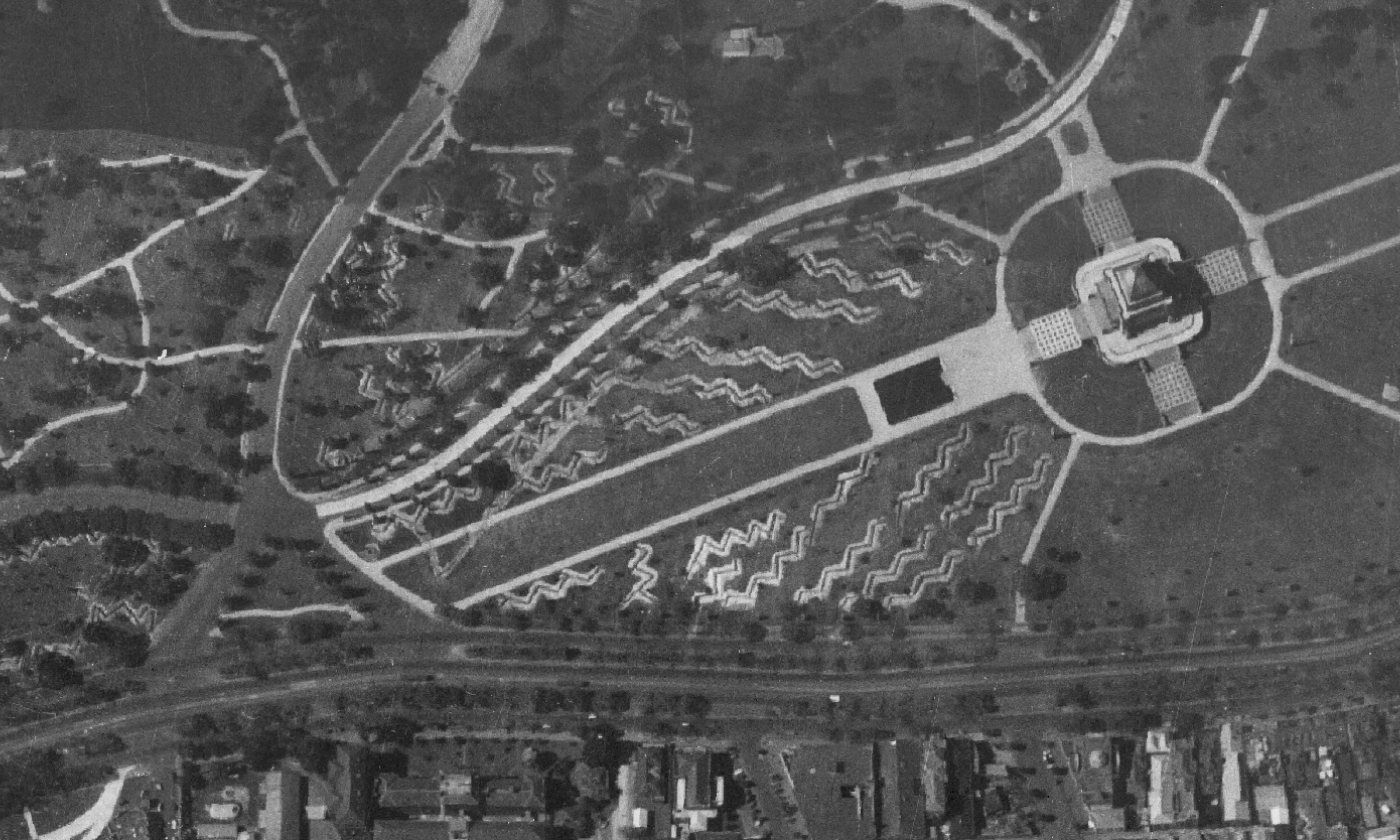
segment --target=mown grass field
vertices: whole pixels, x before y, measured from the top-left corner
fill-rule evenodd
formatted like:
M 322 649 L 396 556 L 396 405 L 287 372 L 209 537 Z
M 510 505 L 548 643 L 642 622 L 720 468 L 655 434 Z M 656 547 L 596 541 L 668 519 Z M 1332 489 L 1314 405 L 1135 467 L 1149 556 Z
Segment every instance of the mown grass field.
M 1400 252 L 1392 249 L 1296 287 L 1287 294 L 1284 305 L 1285 327 L 1280 353 L 1284 360 L 1368 398 L 1380 400 L 1386 383 L 1400 385 L 1400 335 L 1395 331 L 1393 313 L 1400 311 L 1400 288 L 1394 280 L 1400 268 Z
M 1089 93 L 1089 107 L 1108 156 L 1119 162 L 1153 159 L 1192 160 L 1197 156 L 1220 95 L 1219 85 L 1234 67 L 1230 57 L 1241 52 L 1254 16 L 1248 7 L 1209 23 L 1194 19 L 1186 4 L 1159 4 L 1133 14 L 1107 66 Z
M 1009 311 L 1019 327 L 1035 318 L 1074 304 L 1076 300 L 1073 287 L 1075 274 L 1079 267 L 1097 255 L 1084 224 L 1078 198 L 1072 197 L 1049 205 L 1028 222 L 1012 244 L 1007 256 L 1006 289 Z
M 1254 212 L 1268 212 L 1397 162 L 1400 152 L 1393 139 L 1400 131 L 1400 112 L 1393 106 L 1400 94 L 1400 75 L 1392 39 L 1400 20 L 1392 7 L 1379 1 L 1360 4 L 1329 0 L 1313 3 L 1292 3 L 1273 6 L 1262 36 L 1219 135 L 1209 165 Z
M 767 479 L 785 471 L 862 442 L 870 435 L 864 414 L 853 391 L 844 389 L 684 450 L 674 456 L 628 472 L 583 491 L 540 506 L 487 528 L 456 572 L 440 585 L 434 580 L 424 556 L 392 568 L 391 575 L 427 597 L 455 599 L 603 543 L 627 533 Z M 444 546 L 443 553 L 455 553 L 457 546 Z
M 1285 276 L 1293 275 L 1400 233 L 1397 213 L 1400 209 L 1400 180 L 1392 177 L 1284 218 L 1268 226 L 1265 232 L 1279 272 Z
M 1069 617 L 1102 624 L 1140 610 L 1153 620 L 1180 615 L 1182 619 L 1335 605 L 1361 597 L 1400 574 L 1400 559 L 1394 551 L 1400 523 L 1391 510 L 1398 496 L 1395 424 L 1281 374 L 1274 374 L 1251 400 L 1223 418 L 1144 447 L 1121 449 L 1086 447 L 1078 458 L 1040 546 L 1042 550 L 1077 551 L 1083 558 L 1065 567 L 1070 587 L 1059 599 L 1033 607 L 1032 621 Z
M 290 118 L 267 60 L 240 45 L 196 41 L 169 27 L 155 0 L 59 0 L 44 14 L 32 3 L 7 3 L 5 24 L 0 27 L 0 76 L 7 80 L 0 92 L 0 128 L 86 129 L 108 128 L 265 151 Z
M 950 212 L 958 217 L 996 233 L 1008 232 L 1021 215 L 1042 198 L 1052 193 L 1060 185 L 1062 172 L 1052 144 L 1047 138 L 1041 136 L 1013 155 L 991 165 L 915 190 L 916 197 L 935 208 Z

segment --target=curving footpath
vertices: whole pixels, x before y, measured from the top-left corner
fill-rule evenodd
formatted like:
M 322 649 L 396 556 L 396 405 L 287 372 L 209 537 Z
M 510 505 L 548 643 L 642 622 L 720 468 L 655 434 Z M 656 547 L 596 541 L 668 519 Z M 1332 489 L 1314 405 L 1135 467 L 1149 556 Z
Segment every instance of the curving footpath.
M 782 208 L 739 228 L 718 243 L 706 259 L 685 261 L 662 274 L 632 302 L 613 308 L 552 361 L 550 368 L 512 394 L 503 406 L 493 411 L 462 438 L 415 469 L 368 490 L 317 504 L 317 515 L 326 518 L 354 512 L 369 504 L 410 489 L 450 466 L 497 427 L 509 421 L 513 415 L 560 376 L 628 318 L 657 299 L 683 279 L 707 265 L 719 253 L 741 247 L 758 236 L 806 215 L 826 210 L 862 196 L 965 173 L 987 165 L 1019 149 L 1048 130 L 1081 100 L 1108 60 L 1130 18 L 1133 0 L 1119 0 L 1104 36 L 1072 82 L 1036 117 L 998 142 L 961 158 L 847 185 Z M 298 493 L 302 498 L 316 498 Z

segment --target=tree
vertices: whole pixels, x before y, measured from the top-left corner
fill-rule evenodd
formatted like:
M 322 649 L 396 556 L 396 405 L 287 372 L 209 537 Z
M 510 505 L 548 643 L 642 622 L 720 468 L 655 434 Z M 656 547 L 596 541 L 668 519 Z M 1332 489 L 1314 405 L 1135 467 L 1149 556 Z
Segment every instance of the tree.
M 35 672 L 38 683 L 43 688 L 51 690 L 61 690 L 81 686 L 84 680 L 75 660 L 65 655 L 46 649 L 37 656 L 35 663 Z
M 1059 597 L 1066 590 L 1068 585 L 1066 575 L 1052 567 L 1043 566 L 1029 572 L 1025 577 L 1022 588 L 1023 594 L 1033 602 L 1042 602 L 1052 600 Z

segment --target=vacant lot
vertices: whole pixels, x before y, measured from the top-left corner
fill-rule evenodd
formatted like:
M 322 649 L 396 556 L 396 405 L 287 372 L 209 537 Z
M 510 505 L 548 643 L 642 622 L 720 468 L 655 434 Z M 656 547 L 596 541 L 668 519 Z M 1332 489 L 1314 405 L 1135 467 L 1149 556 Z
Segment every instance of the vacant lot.
M 656 521 L 739 490 L 793 468 L 862 442 L 870 433 L 855 393 L 845 389 L 685 450 L 671 458 L 629 472 L 591 488 L 504 521 L 486 530 L 461 566 L 442 586 L 425 589 L 432 579 L 424 559 L 397 567 L 393 574 L 427 596 L 457 598 L 592 547 Z
M 237 146 L 265 152 L 290 118 L 269 63 L 242 45 L 200 42 L 181 34 L 167 24 L 155 0 L 57 0 L 43 13 L 32 3 L 7 3 L 4 24 L 0 29 L 0 76 L 7 80 L 0 92 L 0 128 L 88 129 L 113 128 L 225 146 Z
M 1076 270 L 1096 255 L 1096 250 L 1085 227 L 1078 198 L 1072 197 L 1046 207 L 1026 224 L 1010 248 L 1005 275 L 1009 310 L 1019 326 L 1035 318 L 1074 304 L 1076 300 L 1073 287 Z
M 944 210 L 995 233 L 1006 233 L 1027 209 L 1059 187 L 1062 174 L 1053 146 L 1047 138 L 1041 137 L 1033 141 L 1012 157 L 918 190 L 915 196 L 934 208 Z
M 1266 228 L 1266 235 L 1280 273 L 1285 276 L 1298 273 L 1400 233 L 1397 213 L 1400 209 L 1400 180 L 1392 177 L 1275 222 Z
M 1400 112 L 1393 106 L 1400 96 L 1400 78 L 1392 41 L 1397 15 L 1390 6 L 1377 2 L 1363 6 L 1332 1 L 1275 5 L 1235 101 L 1222 127 L 1209 165 L 1235 191 L 1252 211 L 1267 212 L 1338 185 L 1400 160 L 1400 151 L 1392 139 L 1400 133 Z
M 1134 13 L 1107 67 L 1090 92 L 1089 105 L 1105 149 L 1114 160 L 1125 162 L 1147 159 L 1193 160 L 1197 155 L 1222 91 L 1220 87 L 1235 66 L 1231 58 L 1241 51 L 1252 23 L 1253 10 L 1242 4 L 1229 15 L 1205 23 L 1181 4 L 1157 4 Z
M 1047 619 L 1069 616 L 1098 622 L 1140 610 L 1154 618 L 1181 615 L 1183 620 L 1252 610 L 1302 608 L 1356 598 L 1400 571 L 1394 550 L 1400 523 L 1390 510 L 1399 489 L 1393 423 L 1277 373 L 1254 399 L 1226 417 L 1143 448 L 1121 449 L 1086 448 L 1076 463 L 1041 547 L 1081 553 L 1082 559 L 1067 566 L 1069 589 L 1040 614 Z
M 1380 399 L 1383 387 L 1388 383 L 1400 385 L 1400 336 L 1394 328 L 1394 313 L 1400 310 L 1400 285 L 1394 281 L 1400 269 L 1400 252 L 1393 249 L 1292 289 L 1285 300 L 1285 328 L 1280 354 L 1287 361 L 1371 399 Z

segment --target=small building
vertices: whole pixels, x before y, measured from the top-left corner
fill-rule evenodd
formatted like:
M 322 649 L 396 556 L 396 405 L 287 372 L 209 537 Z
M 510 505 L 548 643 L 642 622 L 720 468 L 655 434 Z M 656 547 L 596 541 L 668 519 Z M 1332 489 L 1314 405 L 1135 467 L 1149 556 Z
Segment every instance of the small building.
M 724 59 L 770 58 L 776 60 L 784 58 L 786 53 L 783 39 L 776 34 L 764 36 L 760 35 L 757 26 L 735 26 L 719 36 L 716 45 L 719 56 Z
M 1272 826 L 1282 826 L 1291 824 L 1291 815 L 1284 785 L 1259 785 L 1254 790 L 1254 800 L 1256 819 L 1260 824 Z
M 302 779 L 298 773 L 284 771 L 272 771 L 265 774 L 262 785 L 264 807 L 259 816 L 258 824 L 264 840 L 302 840 L 301 832 L 304 803 Z

